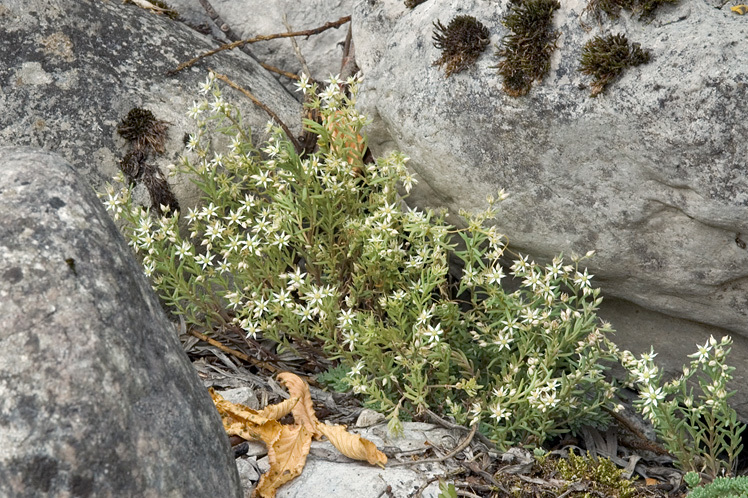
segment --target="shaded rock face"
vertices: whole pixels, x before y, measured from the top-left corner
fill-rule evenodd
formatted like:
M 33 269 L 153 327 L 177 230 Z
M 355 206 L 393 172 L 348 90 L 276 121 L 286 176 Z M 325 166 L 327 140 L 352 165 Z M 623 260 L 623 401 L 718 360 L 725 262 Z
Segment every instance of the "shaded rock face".
M 204 81 L 210 68 L 227 75 L 266 104 L 297 134 L 301 131 L 301 104 L 252 58 L 239 51 L 223 52 L 175 75 L 166 75 L 169 70 L 203 52 L 215 48 L 217 44 L 180 23 L 118 0 L 0 0 L 0 51 L 3 55 L 0 75 L 0 145 L 20 145 L 38 147 L 60 153 L 93 186 L 100 190 L 119 170 L 119 162 L 131 148 L 117 133 L 117 126 L 133 107 L 141 107 L 152 111 L 156 119 L 169 122 L 168 140 L 164 155 L 151 154 L 148 160 L 163 171 L 184 152 L 184 134 L 195 132 L 195 123 L 185 115 L 198 96 L 199 84 Z M 244 96 L 222 84 L 224 99 L 240 106 L 245 123 L 253 128 L 255 141 L 260 141 L 265 123 L 271 119 Z M 197 191 L 185 177 L 169 178 L 180 204 L 188 206 L 196 204 Z M 135 193 L 138 201 L 150 205 L 143 187 Z
M 101 204 L 69 164 L 57 155 L 23 148 L 0 148 L 0 363 L 0 496 L 134 496 L 153 497 L 176 496 L 240 496 L 239 479 L 221 421 L 139 266 Z
M 445 79 L 444 71 L 431 65 L 441 55 L 432 42 L 433 21 L 449 22 L 456 15 L 473 15 L 489 29 L 493 46 L 509 33 L 500 21 L 509 9 L 509 2 L 429 0 L 410 11 L 400 0 L 357 1 L 353 14 L 353 31 L 358 63 L 366 78 L 358 107 L 375 121 L 368 131 L 371 147 L 377 155 L 396 148 L 408 155 L 420 181 L 408 202 L 421 206 L 447 206 L 451 211 L 484 209 L 486 196 L 504 187 L 511 197 L 502 204 L 498 225 L 514 248 L 541 259 L 560 253 L 598 251 L 587 264 L 604 292 L 659 312 L 712 325 L 748 337 L 748 251 L 740 241 L 748 239 L 748 176 L 745 172 L 748 149 L 748 102 L 742 96 L 748 87 L 748 65 L 739 62 L 747 47 L 748 25 L 726 7 L 717 9 L 701 0 L 683 0 L 676 6 L 661 7 L 650 24 L 624 13 L 619 20 L 599 23 L 584 13 L 584 1 L 564 2 L 553 18 L 560 35 L 549 75 L 525 97 L 511 98 L 504 93 L 494 50 L 486 50 L 471 69 Z M 652 62 L 628 70 L 598 98 L 590 98 L 590 78 L 578 71 L 583 44 L 598 34 L 621 33 L 652 52 Z

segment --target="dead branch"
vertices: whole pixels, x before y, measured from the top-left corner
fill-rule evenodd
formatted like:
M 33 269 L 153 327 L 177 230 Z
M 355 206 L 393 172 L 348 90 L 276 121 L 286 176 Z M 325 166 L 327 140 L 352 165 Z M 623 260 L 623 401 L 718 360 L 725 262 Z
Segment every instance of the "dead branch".
M 187 333 L 219 349 L 224 352 L 234 356 L 239 359 L 272 372 L 277 372 L 279 369 L 268 363 L 257 360 L 241 352 L 228 347 L 220 342 L 192 329 L 188 329 Z
M 302 53 L 294 37 L 290 37 L 290 41 L 296 56 L 302 67 L 304 73 L 310 78 L 312 78 L 312 74 Z M 286 13 L 284 11 L 283 16 L 283 22 L 288 32 L 292 32 L 292 28 L 288 22 Z
M 280 38 L 294 37 L 299 36 L 309 36 L 318 34 L 332 28 L 336 28 L 350 21 L 352 16 L 345 16 L 335 21 L 329 22 L 317 28 L 293 32 L 279 33 L 268 35 L 260 35 L 249 39 L 241 40 L 223 45 L 215 49 L 206 52 L 186 62 L 179 64 L 176 69 L 169 72 L 171 76 L 193 65 L 202 59 L 213 55 L 222 51 L 234 49 L 248 44 Z
M 297 74 L 286 71 L 279 68 L 263 62 L 260 62 L 260 65 L 265 69 L 285 77 L 292 80 L 300 80 L 300 78 Z

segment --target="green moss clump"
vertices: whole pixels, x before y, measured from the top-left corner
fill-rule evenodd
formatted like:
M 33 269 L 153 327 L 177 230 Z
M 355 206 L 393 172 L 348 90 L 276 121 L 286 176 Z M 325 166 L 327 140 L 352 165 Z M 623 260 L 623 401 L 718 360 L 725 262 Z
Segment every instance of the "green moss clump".
M 446 28 L 437 20 L 434 24 L 434 31 L 433 36 L 434 46 L 442 51 L 442 56 L 432 65 L 446 65 L 446 76 L 462 71 L 473 64 L 489 43 L 490 34 L 487 28 L 474 17 L 466 15 L 455 16 Z
M 139 108 L 133 108 L 128 113 L 126 117 L 119 123 L 117 130 L 122 137 L 132 143 L 135 149 L 146 151 L 149 147 L 159 153 L 164 153 L 168 127 L 165 121 L 157 120 L 150 110 Z
M 503 39 L 498 55 L 504 58 L 498 65 L 499 71 L 504 78 L 503 87 L 508 94 L 515 97 L 527 94 L 531 88 L 533 82 L 542 79 L 550 70 L 550 59 L 556 44 L 559 32 L 552 29 L 553 14 L 560 6 L 559 0 L 518 0 L 502 22 L 512 32 Z
M 573 483 L 585 482 L 585 492 L 581 494 L 572 493 L 571 496 L 610 496 L 620 498 L 631 498 L 637 494 L 631 480 L 626 479 L 622 477 L 624 470 L 619 468 L 607 458 L 594 458 L 590 456 L 578 456 L 570 450 L 568 459 L 562 459 L 556 462 L 556 469 L 560 478 Z
M 596 96 L 604 90 L 606 86 L 621 74 L 625 68 L 649 62 L 650 58 L 650 52 L 642 49 L 637 43 L 629 45 L 626 35 L 618 34 L 604 37 L 597 36 L 585 44 L 582 53 L 580 71 L 593 77 L 591 96 Z
M 705 486 L 696 488 L 688 494 L 688 498 L 748 498 L 748 477 L 742 476 L 735 478 L 717 478 L 711 483 Z
M 602 21 L 603 13 L 614 19 L 620 15 L 621 10 L 627 10 L 639 14 L 641 18 L 651 17 L 656 9 L 661 5 L 666 4 L 675 4 L 679 0 L 589 0 L 585 10 L 593 15 L 598 21 Z

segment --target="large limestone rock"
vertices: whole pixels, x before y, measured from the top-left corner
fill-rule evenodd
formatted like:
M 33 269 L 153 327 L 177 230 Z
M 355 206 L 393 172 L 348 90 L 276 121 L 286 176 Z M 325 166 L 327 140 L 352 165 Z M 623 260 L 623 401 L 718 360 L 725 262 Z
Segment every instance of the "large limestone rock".
M 0 69 L 0 145 L 26 145 L 58 152 L 93 186 L 100 190 L 119 170 L 119 162 L 130 148 L 117 132 L 117 126 L 133 107 L 141 107 L 152 111 L 155 118 L 169 123 L 168 141 L 164 155 L 151 154 L 149 160 L 165 173 L 168 165 L 177 162 L 184 149 L 184 135 L 195 131 L 195 123 L 185 115 L 198 96 L 198 85 L 204 81 L 210 68 L 227 75 L 267 105 L 296 133 L 301 132 L 301 104 L 253 59 L 240 51 L 224 52 L 208 58 L 191 68 L 174 75 L 166 74 L 169 70 L 218 44 L 181 23 L 118 0 L 0 0 L 0 52 L 3 60 Z M 225 100 L 239 105 L 245 122 L 253 128 L 255 141 L 260 141 L 269 116 L 250 102 L 246 97 L 222 84 Z M 185 178 L 169 179 L 180 204 L 187 206 L 195 204 L 196 188 Z M 140 187 L 138 200 L 149 204 L 145 190 Z
M 0 148 L 0 355 L 0 495 L 18 497 L 47 496 L 240 497 L 239 478 L 221 421 L 141 270 L 122 237 L 88 185 L 81 181 L 71 166 L 55 154 L 19 148 Z
M 681 0 L 678 5 L 660 8 L 650 23 L 624 13 L 620 19 L 599 24 L 584 13 L 584 0 L 563 1 L 554 21 L 561 34 L 548 77 L 525 97 L 511 98 L 503 92 L 494 48 L 489 47 L 470 70 L 445 78 L 444 71 L 431 65 L 441 54 L 432 44 L 433 21 L 447 23 L 458 14 L 474 15 L 489 28 L 494 46 L 509 32 L 500 22 L 511 2 L 429 0 L 411 11 L 399 0 L 357 1 L 352 18 L 357 60 L 366 77 L 359 108 L 375 121 L 367 132 L 375 154 L 398 148 L 408 155 L 420 181 L 409 202 L 422 206 L 447 206 L 452 212 L 483 209 L 486 196 L 504 187 L 512 196 L 502 204 L 498 225 L 513 247 L 538 258 L 597 250 L 596 257 L 586 262 L 604 292 L 666 314 L 715 326 L 748 337 L 748 253 L 742 240 L 748 240 L 748 177 L 745 172 L 748 149 L 748 101 L 743 98 L 748 80 L 748 67 L 742 56 L 748 47 L 746 18 L 731 13 L 728 5 L 718 9 L 702 0 Z M 578 71 L 583 43 L 601 33 L 623 33 L 652 52 L 652 62 L 629 70 L 602 95 L 590 99 L 590 79 Z

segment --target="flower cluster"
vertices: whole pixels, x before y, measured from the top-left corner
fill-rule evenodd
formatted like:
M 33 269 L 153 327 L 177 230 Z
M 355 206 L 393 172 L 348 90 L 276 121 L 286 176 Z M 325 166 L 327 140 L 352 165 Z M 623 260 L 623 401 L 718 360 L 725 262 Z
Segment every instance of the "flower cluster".
M 733 471 L 742 447 L 740 435 L 746 427 L 738 421 L 736 411 L 727 405 L 727 400 L 732 394 L 727 387 L 735 368 L 726 365 L 726 358 L 730 351 L 731 337 L 725 336 L 719 341 L 712 337 L 693 354 L 688 356 L 693 359 L 679 377 L 668 382 L 663 382 L 663 373 L 654 363 L 655 353 L 651 351 L 636 359 L 630 351 L 624 351 L 621 355 L 621 362 L 628 372 L 628 385 L 638 387 L 639 399 L 635 403 L 638 409 L 652 424 L 669 451 L 674 454 L 680 467 L 687 471 L 703 472 L 712 478 Z M 702 392 L 697 396 L 693 395 L 696 384 Z
M 255 148 L 237 110 L 226 102 L 212 74 L 201 88 L 202 99 L 188 111 L 198 126 L 186 145 L 190 152 L 174 169 L 190 176 L 203 192 L 204 204 L 170 217 L 158 216 L 134 205 L 129 187 L 107 189 L 105 206 L 124 222 L 123 229 L 165 303 L 188 322 L 217 333 L 227 329 L 240 330 L 249 339 L 262 336 L 292 350 L 299 341 L 317 344 L 344 367 L 345 383 L 374 407 L 388 413 L 395 428 L 401 415 L 414 416 L 429 408 L 454 417 L 460 423 L 476 424 L 501 446 L 519 442 L 535 445 L 575 424 L 602 422 L 613 391 L 604 377 L 603 360 L 613 360 L 618 352 L 606 337 L 609 327 L 594 314 L 601 300 L 579 258 L 567 265 L 560 256 L 544 266 L 519 255 L 508 270 L 500 264 L 509 254 L 503 236 L 486 222 L 496 215 L 495 205 L 505 194 L 489 199 L 487 212 L 467 217 L 467 228 L 458 230 L 445 222 L 445 213 L 407 209 L 399 195 L 415 184 L 403 155 L 395 152 L 372 163 L 363 162 L 365 119 L 354 108 L 359 79 L 331 79 L 324 90 L 302 78 L 299 87 L 322 120 L 304 122 L 318 137 L 318 152 L 300 157 L 277 125 L 268 124 L 265 144 Z M 509 293 L 501 283 L 513 277 L 520 289 Z M 458 261 L 463 271 L 457 281 L 450 271 Z

